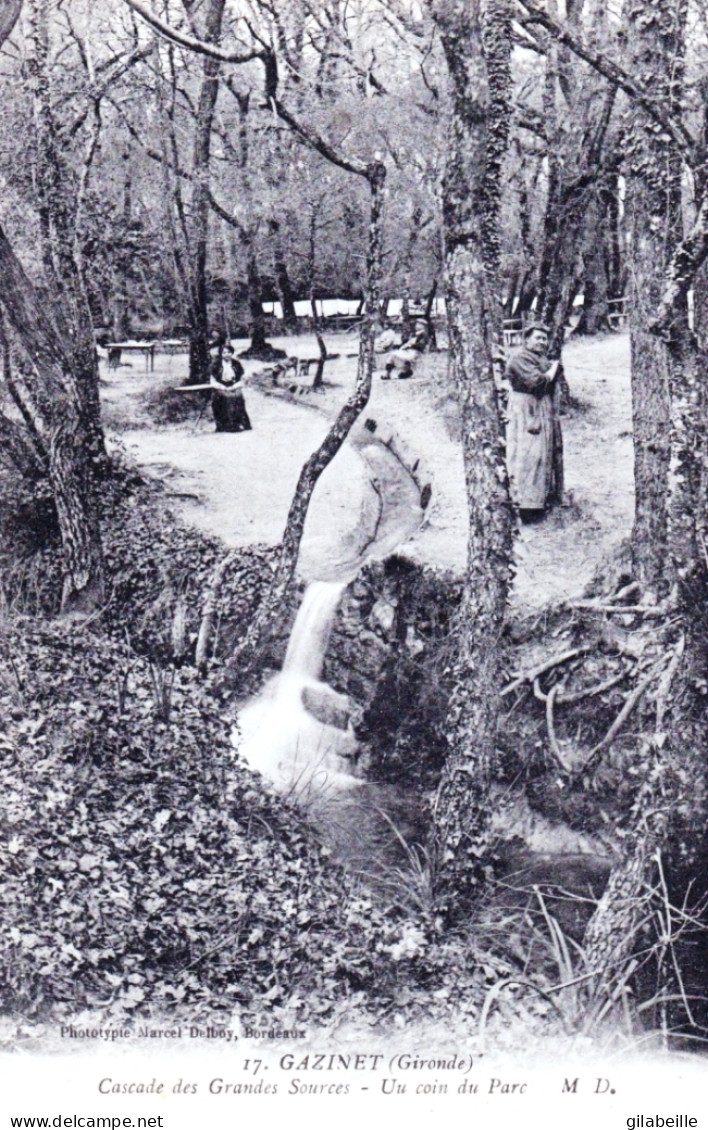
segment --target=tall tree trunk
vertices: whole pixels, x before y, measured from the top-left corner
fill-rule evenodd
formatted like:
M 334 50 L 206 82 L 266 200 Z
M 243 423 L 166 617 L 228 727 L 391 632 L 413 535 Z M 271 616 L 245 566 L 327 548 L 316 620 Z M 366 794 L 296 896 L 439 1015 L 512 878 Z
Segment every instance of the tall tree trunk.
M 209 216 L 210 212 L 209 191 L 212 127 L 219 90 L 220 62 L 208 56 L 203 62 L 203 74 L 197 105 L 192 167 L 192 188 L 189 230 L 190 256 L 190 290 L 188 311 L 189 329 L 189 383 L 201 383 L 209 380 L 209 328 L 207 270 Z M 203 40 L 209 43 L 217 43 L 220 37 L 225 5 L 225 0 L 210 0 L 204 21 Z
M 243 232 L 242 241 L 246 251 L 246 270 L 251 339 L 248 349 L 244 351 L 243 355 L 257 359 L 269 360 L 274 348 L 267 342 L 266 320 L 263 309 L 262 298 L 262 283 L 256 255 L 255 241 L 253 232 Z
M 294 295 L 287 266 L 279 221 L 271 218 L 268 224 L 273 250 L 273 264 L 276 284 L 283 312 L 283 327 L 289 333 L 297 333 L 299 328 L 297 316 L 295 312 Z
M 620 191 L 619 174 L 614 172 L 604 180 L 601 192 L 606 215 L 607 263 L 609 297 L 614 298 L 622 297 L 624 292 L 623 265 L 624 228 L 620 203 Z
M 637 516 L 633 540 L 635 567 L 647 586 L 677 582 L 677 616 L 664 628 L 663 639 L 677 623 L 683 629 L 657 683 L 654 733 L 640 745 L 639 787 L 622 845 L 622 855 L 585 933 L 587 970 L 595 975 L 588 985 L 588 994 L 605 1001 L 616 991 L 638 940 L 637 928 L 647 917 L 646 903 L 658 859 L 665 854 L 682 885 L 676 895 L 679 904 L 696 876 L 696 861 L 705 858 L 707 790 L 705 743 L 708 707 L 695 673 L 705 670 L 705 643 L 707 635 L 708 558 L 706 554 L 707 441 L 705 367 L 708 356 L 708 294 L 704 267 L 695 280 L 695 342 L 688 330 L 686 302 L 678 301 L 664 339 L 647 333 L 664 287 L 664 269 L 680 233 L 680 167 L 664 138 L 636 114 L 632 123 L 630 197 L 632 228 L 630 271 L 632 279 L 631 319 L 635 434 L 637 478 Z M 663 0 L 632 0 L 628 15 L 636 65 L 653 94 L 677 107 L 682 89 L 686 5 Z M 694 893 L 698 899 L 705 891 L 705 884 Z
M 114 261 L 113 280 L 111 299 L 113 341 L 124 341 L 130 334 L 130 313 L 128 293 L 128 272 L 133 253 L 130 247 L 119 246 L 116 250 Z M 131 153 L 128 151 L 123 154 L 124 167 L 123 202 L 121 232 L 126 242 L 130 233 L 132 214 L 132 190 Z
M 671 581 L 672 569 L 667 552 L 669 483 L 672 431 L 670 385 L 681 378 L 676 367 L 672 378 L 672 360 L 668 343 L 651 332 L 649 328 L 663 292 L 667 264 L 680 235 L 681 215 L 681 163 L 670 141 L 634 106 L 628 139 L 628 210 L 631 228 L 630 261 L 630 319 L 636 512 L 632 540 L 633 565 L 638 579 L 652 591 Z M 685 10 L 682 16 L 673 0 L 630 0 L 627 14 L 633 73 L 642 75 L 644 85 L 670 106 L 678 107 L 682 92 L 682 62 Z
M 58 516 L 63 552 L 63 578 L 62 609 L 67 610 L 87 610 L 100 604 L 103 593 L 103 562 L 90 445 L 87 438 L 83 407 L 73 375 L 73 357 L 58 335 L 55 326 L 0 228 L 0 300 L 4 313 L 4 327 L 11 356 L 15 355 L 26 375 L 24 383 L 27 396 L 24 409 L 31 414 L 34 427 L 48 456 L 48 473 Z
M 275 350 L 267 341 L 266 322 L 262 306 L 262 282 L 257 257 L 256 236 L 258 225 L 253 200 L 253 186 L 251 182 L 249 125 L 250 93 L 240 93 L 231 87 L 237 102 L 239 114 L 238 145 L 239 152 L 238 165 L 242 209 L 245 213 L 245 223 L 239 227 L 240 241 L 245 253 L 247 286 L 251 341 L 247 350 L 243 351 L 242 356 L 265 360 L 285 356 L 284 352 Z
M 547 159 L 547 193 L 538 281 L 538 294 L 536 311 L 538 319 L 550 325 L 549 352 L 552 357 L 560 356 L 557 328 L 552 325 L 555 315 L 562 303 L 561 291 L 570 265 L 573 243 L 565 238 L 564 221 L 562 169 L 557 110 L 558 46 L 549 36 L 546 45 L 546 65 L 542 100 Z M 558 12 L 555 0 L 549 0 L 549 14 L 555 18 Z
M 454 693 L 447 720 L 450 747 L 435 805 L 435 835 L 441 911 L 449 916 L 479 889 L 488 850 L 489 789 L 497 768 L 497 729 L 500 680 L 500 643 L 510 579 L 513 525 L 494 367 L 495 352 L 502 344 L 502 310 L 498 276 L 499 254 L 500 170 L 507 143 L 510 108 L 510 9 L 505 0 L 474 0 L 465 6 L 447 0 L 431 1 L 431 10 L 439 28 L 452 86 L 452 118 L 443 195 L 445 261 L 451 361 L 462 409 L 463 447 L 470 523 L 465 584 L 459 621 Z
M 574 333 L 592 335 L 610 330 L 608 298 L 609 298 L 605 241 L 603 234 L 607 220 L 596 193 L 592 191 L 586 207 L 583 237 L 583 280 L 582 285 L 584 300 L 581 315 Z
M 26 40 L 26 75 L 33 103 L 36 145 L 36 163 L 34 174 L 43 241 L 43 259 L 48 276 L 47 283 L 54 293 L 54 316 L 57 328 L 71 352 L 72 372 L 86 439 L 90 446 L 93 467 L 102 466 L 107 459 L 100 414 L 98 360 L 91 316 L 76 243 L 77 202 L 72 191 L 72 177 L 60 148 L 50 98 L 51 87 L 48 63 L 48 0 L 29 0 L 27 7 Z

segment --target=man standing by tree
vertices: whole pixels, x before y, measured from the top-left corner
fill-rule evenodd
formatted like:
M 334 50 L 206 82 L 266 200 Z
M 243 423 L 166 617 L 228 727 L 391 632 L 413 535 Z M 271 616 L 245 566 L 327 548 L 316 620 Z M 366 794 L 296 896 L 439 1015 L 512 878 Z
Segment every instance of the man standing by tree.
M 508 409 L 507 442 L 507 460 L 512 496 L 519 509 L 521 520 L 528 522 L 542 517 L 548 505 L 560 499 L 562 488 L 562 466 L 555 400 L 555 380 L 559 365 L 557 361 L 549 362 L 546 352 L 548 345 L 548 333 L 544 325 L 533 324 L 526 329 L 524 345 L 512 353 L 506 367 L 505 376 L 510 386 Z

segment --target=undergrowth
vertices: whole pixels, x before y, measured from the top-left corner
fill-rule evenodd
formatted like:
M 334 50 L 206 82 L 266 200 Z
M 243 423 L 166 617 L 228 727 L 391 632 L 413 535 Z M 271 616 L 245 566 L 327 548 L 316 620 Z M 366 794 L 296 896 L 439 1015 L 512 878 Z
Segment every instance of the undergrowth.
M 2 865 L 0 869 L 2 999 L 14 1014 L 38 1020 L 89 1010 L 168 1012 L 187 1008 L 191 1016 L 236 1012 L 247 1017 L 291 1006 L 302 1020 L 325 1014 L 356 991 L 370 997 L 372 1006 L 394 990 L 402 967 L 392 957 L 401 938 L 401 924 L 360 900 L 342 898 L 342 882 L 323 849 L 290 808 L 269 797 L 236 758 L 218 704 L 188 671 L 175 671 L 169 721 L 158 712 L 147 662 L 104 636 L 57 623 L 5 623 L 0 654 L 1 706 L 8 723 L 2 742 Z
M 103 486 L 103 533 L 109 584 L 106 606 L 86 624 L 54 617 L 60 594 L 59 546 L 50 504 L 40 493 L 5 495 L 2 604 L 0 611 L 0 712 L 8 722 L 0 743 L 0 906 L 0 992 L 10 1014 L 34 1022 L 78 1015 L 238 1017 L 246 1024 L 330 1024 L 351 1009 L 383 1023 L 435 1016 L 502 1045 L 510 1028 L 586 1037 L 612 1021 L 630 1041 L 657 1029 L 666 1041 L 699 1030 L 706 1006 L 682 971 L 685 942 L 701 946 L 705 909 L 675 897 L 681 882 L 651 888 L 633 929 L 633 955 L 596 999 L 589 990 L 582 933 L 599 891 L 568 893 L 578 926 L 566 925 L 555 893 L 532 883 L 532 906 L 506 901 L 496 887 L 465 928 L 443 934 L 435 917 L 434 855 L 385 815 L 400 851 L 376 900 L 342 874 L 296 808 L 267 794 L 232 749 L 230 706 L 220 689 L 219 670 L 249 621 L 272 572 L 272 552 L 256 547 L 237 555 L 222 590 L 207 677 L 199 679 L 192 665 L 204 586 L 222 552 L 219 544 L 182 527 L 168 514 L 159 495 L 121 468 Z M 498 770 L 501 785 L 521 787 L 545 816 L 593 833 L 610 827 L 621 845 L 647 755 L 641 728 L 657 712 L 657 693 L 636 705 L 632 723 L 597 757 L 638 682 L 649 678 L 678 635 L 672 618 L 639 626 L 630 607 L 615 622 L 572 608 L 509 642 L 509 661 L 524 677 L 509 680 Z M 414 783 L 429 795 L 445 754 L 444 722 L 454 610 L 460 590 L 454 582 L 396 559 L 371 570 L 350 611 L 370 628 L 375 619 L 390 656 L 365 713 L 370 766 L 379 780 Z M 549 630 L 559 652 L 578 653 L 529 679 L 525 674 L 547 656 Z M 697 671 L 691 672 L 691 694 L 705 693 Z M 280 664 L 284 635 L 265 662 Z
M 110 584 L 108 604 L 86 622 L 54 616 L 58 600 L 58 545 L 50 519 L 33 551 L 19 561 L 27 577 L 37 568 L 38 588 L 6 582 L 0 618 L 0 714 L 8 721 L 0 743 L 0 996 L 8 1013 L 18 1021 L 51 1023 L 80 1015 L 123 1020 L 132 1016 L 239 1019 L 246 1025 L 332 1024 L 351 1010 L 385 1023 L 395 1016 L 446 1013 L 454 1000 L 481 1001 L 482 979 L 474 962 L 452 986 L 447 959 L 424 923 L 395 904 L 374 903 L 364 889 L 351 887 L 296 807 L 270 796 L 232 748 L 230 708 L 220 689 L 219 669 L 231 635 L 243 630 L 271 568 L 267 551 L 245 551 L 234 563 L 235 576 L 224 587 L 218 644 L 204 678 L 198 678 L 190 659 L 201 588 L 220 552 L 218 545 L 186 530 L 165 513 L 160 498 L 123 470 L 104 486 L 103 538 Z M 180 601 L 183 652 L 175 653 L 175 610 Z

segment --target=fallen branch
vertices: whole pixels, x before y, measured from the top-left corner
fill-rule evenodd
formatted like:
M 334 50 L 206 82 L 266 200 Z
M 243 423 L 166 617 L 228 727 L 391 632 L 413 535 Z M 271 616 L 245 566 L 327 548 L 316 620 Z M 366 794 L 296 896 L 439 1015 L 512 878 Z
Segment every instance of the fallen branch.
M 566 694 L 558 694 L 555 699 L 556 704 L 564 705 L 574 703 L 588 697 L 594 697 L 612 688 L 624 679 L 628 672 L 628 668 L 624 668 L 619 673 L 600 683 L 590 687 Z M 546 702 L 548 697 L 541 689 L 539 679 L 534 679 L 534 695 L 539 701 Z
M 501 690 L 501 697 L 506 696 L 526 682 L 532 683 L 546 672 L 569 661 L 574 658 L 591 650 L 591 645 L 584 645 L 578 648 L 572 649 L 555 656 L 536 667 L 517 676 Z
M 585 770 L 601 751 L 608 746 L 622 727 L 636 705 L 639 701 L 666 661 L 666 655 L 662 655 L 658 661 L 652 666 L 649 672 L 628 697 L 617 717 L 610 727 L 605 736 L 590 752 L 579 769 Z
M 639 583 L 636 581 L 632 581 L 614 594 L 612 598 L 613 603 L 623 599 L 639 591 L 640 587 Z
M 572 609 L 596 611 L 601 612 L 621 614 L 629 614 L 634 615 L 638 614 L 654 616 L 658 614 L 663 614 L 664 606 L 660 605 L 620 605 L 608 603 L 604 604 L 588 601 L 579 601 L 568 605 Z

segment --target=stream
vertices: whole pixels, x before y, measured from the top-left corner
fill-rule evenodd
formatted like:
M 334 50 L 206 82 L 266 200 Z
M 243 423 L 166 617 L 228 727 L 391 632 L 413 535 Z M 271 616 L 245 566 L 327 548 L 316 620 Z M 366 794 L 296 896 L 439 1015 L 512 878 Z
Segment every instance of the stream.
M 338 862 L 380 896 L 410 907 L 424 905 L 430 893 L 430 878 L 424 847 L 427 836 L 426 820 L 417 791 L 366 780 L 357 770 L 358 745 L 354 727 L 357 705 L 320 679 L 330 636 L 342 593 L 366 562 L 387 557 L 417 529 L 422 520 L 419 487 L 405 466 L 386 445 L 374 442 L 359 446 L 358 453 L 366 465 L 373 498 L 351 512 L 360 515 L 343 537 L 339 529 L 333 545 L 328 538 L 304 539 L 300 567 L 308 583 L 292 629 L 282 670 L 240 709 L 233 740 L 241 756 L 279 793 L 293 798 L 303 808 Z M 501 896 L 502 907 L 520 907 L 542 885 L 572 888 L 565 925 L 578 932 L 583 913 L 577 899 L 599 895 L 610 863 L 601 845 L 563 825 L 554 825 L 531 811 L 522 792 L 495 798 L 492 822 L 502 843 L 507 882 Z M 554 904 L 554 912 L 565 918 L 564 899 Z
M 300 564 L 308 583 L 292 629 L 283 666 L 240 711 L 233 742 L 250 767 L 260 773 L 278 793 L 292 796 L 305 810 L 337 860 L 355 875 L 365 875 L 368 882 L 383 884 L 385 874 L 405 863 L 410 854 L 409 839 L 416 837 L 418 800 L 399 789 L 367 781 L 357 772 L 358 745 L 353 726 L 354 704 L 321 680 L 322 668 L 340 597 L 365 563 L 384 558 L 407 540 L 423 519 L 419 488 L 402 462 L 383 444 L 375 442 L 360 446 L 358 453 L 365 463 L 374 499 L 360 511 L 363 517 L 336 547 L 304 541 Z

